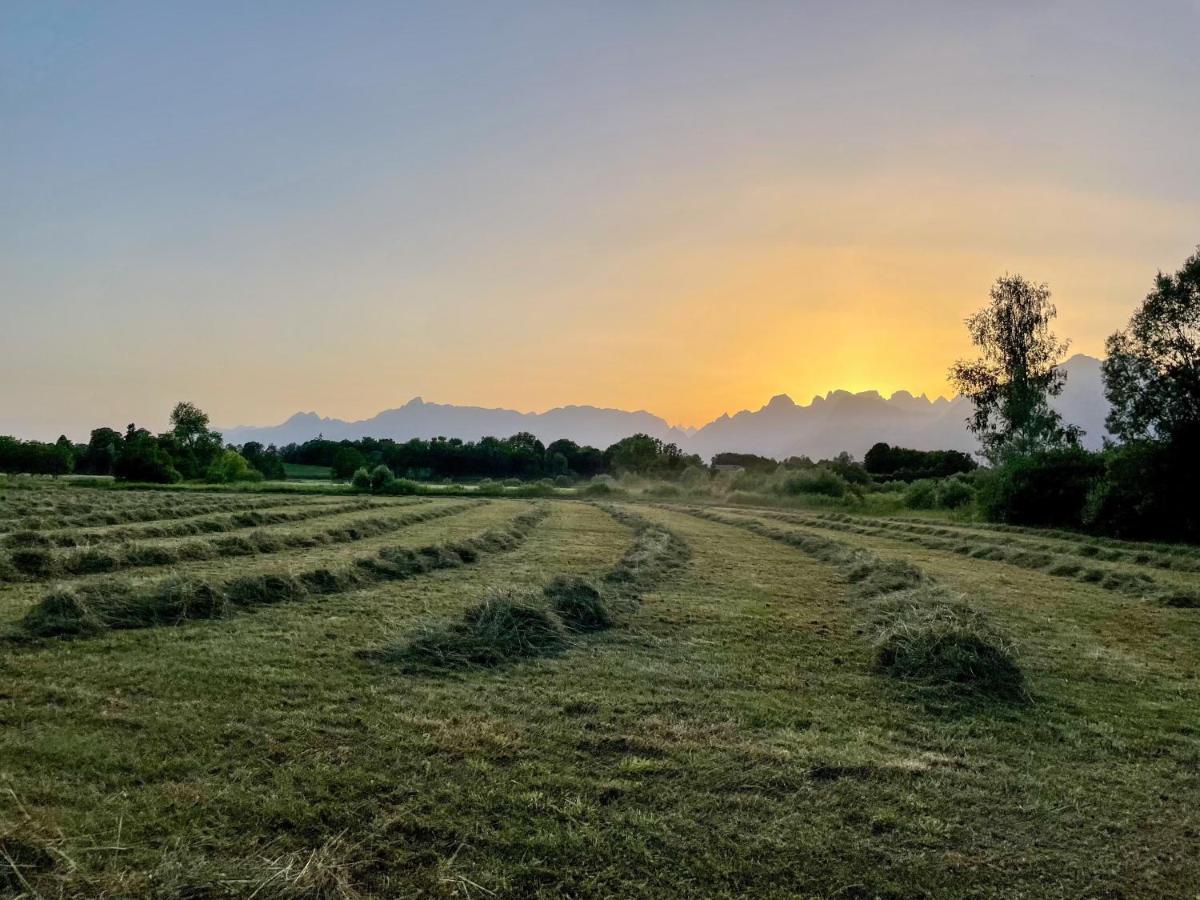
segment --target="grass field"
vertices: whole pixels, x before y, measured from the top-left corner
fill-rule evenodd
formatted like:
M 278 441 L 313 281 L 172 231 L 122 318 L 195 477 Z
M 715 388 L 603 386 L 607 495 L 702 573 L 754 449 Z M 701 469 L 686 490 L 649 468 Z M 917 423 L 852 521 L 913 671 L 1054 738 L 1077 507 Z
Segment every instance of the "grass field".
M 289 480 L 316 480 L 329 481 L 332 477 L 332 471 L 330 467 L 322 466 L 285 463 L 284 468 L 286 476 Z
M 49 488 L 0 492 L 0 897 L 588 897 L 797 896 L 1198 897 L 1200 892 L 1200 551 L 950 522 L 772 509 L 531 498 L 377 497 Z M 605 614 L 579 626 L 553 586 L 579 588 Z M 520 642 L 480 625 L 497 609 Z

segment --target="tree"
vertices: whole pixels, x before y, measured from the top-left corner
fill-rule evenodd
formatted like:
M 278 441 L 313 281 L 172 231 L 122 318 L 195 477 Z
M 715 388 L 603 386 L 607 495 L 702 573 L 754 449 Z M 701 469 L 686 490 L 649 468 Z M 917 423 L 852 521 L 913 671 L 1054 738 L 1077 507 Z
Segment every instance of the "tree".
M 182 475 L 187 478 L 196 478 L 204 476 L 223 451 L 223 440 L 221 434 L 209 429 L 209 416 L 192 403 L 180 402 L 174 408 L 170 416 L 171 431 L 162 440 L 163 449 L 171 456 Z
M 94 475 L 111 475 L 120 452 L 121 442 L 121 435 L 112 428 L 102 427 L 91 431 L 89 443 L 77 463 L 77 470 Z
M 976 409 L 967 424 L 982 444 L 981 454 L 993 464 L 1011 456 L 1042 450 L 1077 445 L 1082 432 L 1077 427 L 1063 424 L 1060 415 L 1049 406 L 1049 399 L 1061 393 L 1066 375 L 1057 369 L 1057 360 L 1067 349 L 1070 342 L 1058 340 L 1049 327 L 1056 314 L 1048 286 L 1028 281 L 1019 275 L 1004 275 L 995 282 L 990 292 L 991 303 L 965 321 L 974 344 L 983 352 L 979 360 L 957 362 L 951 368 L 949 377 L 961 394 L 971 399 Z
M 159 483 L 172 483 L 180 480 L 180 474 L 173 465 L 171 457 L 164 450 L 160 442 L 150 432 L 131 423 L 128 427 L 120 449 L 120 454 L 114 466 L 114 474 L 118 479 Z
M 354 475 L 359 468 L 365 468 L 366 459 L 362 453 L 348 442 L 337 446 L 333 452 L 331 462 L 332 476 L 340 479 L 349 478 Z
M 211 483 L 229 483 L 241 481 L 257 481 L 262 480 L 262 473 L 252 467 L 246 458 L 233 449 L 228 449 L 221 452 L 211 464 L 205 474 L 205 480 Z
M 180 402 L 174 408 L 170 416 L 170 422 L 173 433 L 181 445 L 190 449 L 194 449 L 198 441 L 209 432 L 209 417 L 192 402 Z
M 1194 429 L 1200 421 L 1200 247 L 1174 276 L 1158 272 L 1154 289 L 1131 318 L 1127 328 L 1110 336 L 1106 342 L 1107 358 L 1103 364 L 1106 396 L 1112 408 L 1106 423 L 1109 431 L 1123 440 L 1168 439 L 1190 427 Z

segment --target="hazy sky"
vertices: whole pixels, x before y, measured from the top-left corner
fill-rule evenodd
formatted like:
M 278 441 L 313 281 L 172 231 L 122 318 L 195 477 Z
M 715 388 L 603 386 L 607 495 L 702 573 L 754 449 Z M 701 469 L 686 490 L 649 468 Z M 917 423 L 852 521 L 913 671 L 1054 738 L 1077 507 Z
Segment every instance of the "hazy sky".
M 984 301 L 990 281 L 1007 270 L 1050 282 L 1073 349 L 1096 354 L 1149 288 L 1156 269 L 1176 269 L 1200 239 L 1200 2 L 688 3 L 620 2 L 482 3 L 5 3 L 0 4 L 0 430 L 42 438 L 134 421 L 159 429 L 176 399 L 194 399 L 221 425 L 273 423 L 299 409 L 358 419 L 412 398 L 540 410 L 569 402 L 654 410 L 674 423 L 697 424 L 786 392 L 803 401 L 834 387 L 944 393 L 946 366 L 967 349 L 962 319 Z

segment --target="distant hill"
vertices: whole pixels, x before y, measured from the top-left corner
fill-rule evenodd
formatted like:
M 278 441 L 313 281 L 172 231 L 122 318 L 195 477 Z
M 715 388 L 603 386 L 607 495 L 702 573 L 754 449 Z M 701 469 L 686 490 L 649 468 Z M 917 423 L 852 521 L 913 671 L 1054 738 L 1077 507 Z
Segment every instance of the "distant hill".
M 315 412 L 297 413 L 280 425 L 264 427 L 242 426 L 224 429 L 226 440 L 239 444 L 250 440 L 281 445 L 321 436 L 336 440 L 369 436 L 400 440 L 441 436 L 473 441 L 486 435 L 505 436 L 528 430 L 545 443 L 563 437 L 601 449 L 632 433 L 645 432 L 707 458 L 720 451 L 749 452 L 781 458 L 798 454 L 820 459 L 847 450 L 859 457 L 876 441 L 923 449 L 958 449 L 973 452 L 978 446 L 965 427 L 971 404 L 962 398 L 932 400 L 901 390 L 886 398 L 874 391 L 854 393 L 839 390 L 816 396 L 808 405 L 799 405 L 786 395 L 778 395 L 758 410 L 726 414 L 698 429 L 680 429 L 645 411 L 634 412 L 585 406 L 566 406 L 534 414 L 511 410 L 429 403 L 417 397 L 401 407 L 384 411 L 369 419 L 352 422 L 318 416 Z M 1100 361 L 1078 353 L 1065 363 L 1066 387 L 1054 404 L 1066 421 L 1084 428 L 1086 445 L 1095 449 L 1101 445 L 1108 406 L 1103 396 Z

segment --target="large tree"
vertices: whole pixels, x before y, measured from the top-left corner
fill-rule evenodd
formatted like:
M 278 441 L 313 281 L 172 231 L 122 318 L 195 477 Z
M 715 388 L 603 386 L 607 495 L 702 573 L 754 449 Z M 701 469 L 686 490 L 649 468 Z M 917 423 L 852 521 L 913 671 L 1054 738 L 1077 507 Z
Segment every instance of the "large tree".
M 1173 438 L 1187 428 L 1195 429 L 1200 421 L 1200 247 L 1175 275 L 1158 273 L 1153 290 L 1132 317 L 1126 329 L 1107 338 L 1107 358 L 1103 364 L 1106 396 L 1112 408 L 1106 424 L 1111 433 L 1125 440 Z
M 191 402 L 180 402 L 174 408 L 170 416 L 171 431 L 164 435 L 163 447 L 174 460 L 176 466 L 185 478 L 202 478 L 207 470 L 220 455 L 224 447 L 222 434 L 209 428 L 209 416 Z
M 967 424 L 981 442 L 983 456 L 995 464 L 1011 456 L 1076 444 L 1082 433 L 1077 427 L 1063 424 L 1060 415 L 1050 407 L 1049 400 L 1062 392 L 1066 376 L 1057 367 L 1070 342 L 1058 340 L 1049 327 L 1056 314 L 1048 285 L 1031 282 L 1019 275 L 1005 275 L 997 279 L 990 291 L 990 303 L 965 321 L 973 342 L 981 350 L 981 357 L 972 361 L 959 360 L 951 368 L 949 377 L 960 393 L 972 400 L 975 409 Z

